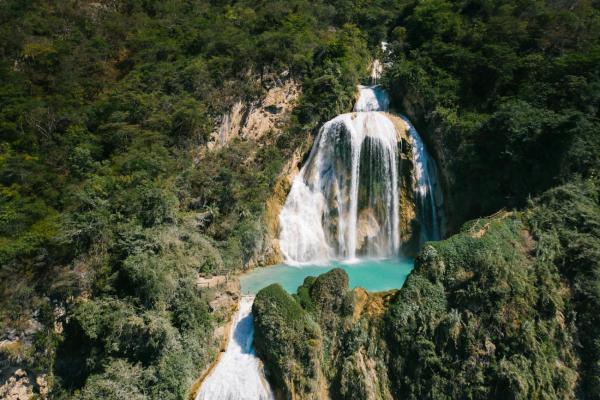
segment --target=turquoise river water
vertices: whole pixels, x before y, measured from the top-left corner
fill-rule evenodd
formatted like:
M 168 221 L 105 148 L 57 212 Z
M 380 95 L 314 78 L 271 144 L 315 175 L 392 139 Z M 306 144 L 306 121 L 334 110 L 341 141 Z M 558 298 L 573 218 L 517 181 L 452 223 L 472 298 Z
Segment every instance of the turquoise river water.
M 297 288 L 301 285 L 307 276 L 317 276 L 337 267 L 347 271 L 349 278 L 350 288 L 361 287 L 370 291 L 382 291 L 401 288 L 408 275 L 413 267 L 413 259 L 404 258 L 405 259 L 371 260 L 361 260 L 351 263 L 333 261 L 327 265 L 312 265 L 292 266 L 284 264 L 256 269 L 240 277 L 242 294 L 255 294 L 261 289 L 273 283 L 279 283 L 288 293 L 295 293 Z

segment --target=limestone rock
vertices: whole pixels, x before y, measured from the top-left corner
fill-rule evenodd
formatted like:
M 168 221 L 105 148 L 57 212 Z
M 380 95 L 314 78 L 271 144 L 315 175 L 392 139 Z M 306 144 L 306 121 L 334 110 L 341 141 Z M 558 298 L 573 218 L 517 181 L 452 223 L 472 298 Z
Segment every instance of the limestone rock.
M 30 383 L 26 372 L 19 368 L 0 388 L 0 399 L 9 400 L 30 400 L 33 396 L 33 389 Z
M 198 288 L 210 288 L 225 284 L 227 281 L 227 276 L 223 275 L 217 275 L 219 276 L 207 277 L 203 277 L 199 276 L 196 281 L 196 284 Z
M 261 100 L 249 104 L 241 101 L 236 102 L 227 113 L 222 116 L 220 124 L 212 134 L 208 144 L 208 149 L 215 149 L 226 145 L 236 138 L 252 141 L 258 141 L 271 131 L 279 132 L 286 124 L 292 110 L 300 94 L 300 87 L 294 80 L 287 80 L 279 85 L 271 87 Z
M 374 212 L 371 208 L 366 208 L 361 211 L 358 217 L 357 226 L 357 249 L 361 249 L 364 243 L 369 239 L 376 238 L 380 231 L 380 225 L 375 217 Z
M 237 306 L 240 295 L 240 284 L 238 279 L 224 276 L 218 276 L 213 278 L 215 282 L 221 282 L 214 287 L 218 287 L 217 293 L 215 298 L 209 302 L 209 306 L 212 312 L 221 313 L 228 316 Z

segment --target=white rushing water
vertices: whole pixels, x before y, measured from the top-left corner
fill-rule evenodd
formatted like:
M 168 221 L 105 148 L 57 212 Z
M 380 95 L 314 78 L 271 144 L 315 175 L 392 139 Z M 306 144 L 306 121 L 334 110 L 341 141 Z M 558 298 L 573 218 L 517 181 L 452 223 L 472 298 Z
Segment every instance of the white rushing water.
M 387 92 L 377 85 L 368 86 L 358 85 L 359 93 L 359 97 L 352 111 L 357 112 L 389 111 L 390 100 Z
M 265 378 L 261 361 L 255 354 L 253 346 L 254 330 L 251 310 L 254 297 L 244 295 L 240 301 L 239 310 L 234 318 L 229 336 L 229 341 L 226 351 L 222 356 L 217 365 L 203 383 L 195 400 L 273 400 L 274 396 L 268 383 Z
M 430 240 L 441 240 L 440 216 L 438 210 L 438 204 L 442 202 L 436 199 L 436 195 L 441 196 L 441 191 L 437 189 L 438 182 L 437 175 L 437 169 L 433 160 L 429 155 L 422 139 L 414 127 L 406 117 L 402 117 L 409 127 L 409 136 L 413 149 L 414 180 L 415 186 L 415 199 L 417 212 L 420 224 L 420 243 Z
M 381 112 L 389 108 L 389 98 L 386 92 L 378 86 L 361 86 L 359 98 L 352 113 L 342 114 L 324 124 L 320 131 L 307 161 L 296 178 L 279 217 L 280 227 L 279 244 L 287 263 L 325 262 L 333 258 L 353 260 L 359 255 L 379 257 L 389 257 L 397 254 L 400 246 L 399 219 L 397 146 L 398 136 L 394 124 Z

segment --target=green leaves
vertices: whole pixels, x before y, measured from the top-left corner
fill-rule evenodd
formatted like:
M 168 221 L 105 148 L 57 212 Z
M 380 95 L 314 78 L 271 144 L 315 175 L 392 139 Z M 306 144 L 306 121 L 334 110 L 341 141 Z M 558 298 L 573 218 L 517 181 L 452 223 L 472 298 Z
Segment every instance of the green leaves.
M 253 310 L 255 329 L 255 344 L 257 352 L 267 363 L 272 378 L 277 388 L 284 391 L 288 397 L 294 394 L 301 394 L 309 398 L 313 398 L 317 395 L 319 388 L 319 379 L 321 364 L 321 353 L 323 340 L 320 327 L 302 307 L 278 284 L 273 284 L 261 290 L 257 295 L 253 305 Z
M 428 244 L 417 261 L 415 269 L 389 308 L 385 320 L 386 335 L 393 360 L 390 367 L 391 384 L 395 395 L 410 398 L 435 397 L 491 397 L 529 398 L 538 396 L 556 398 L 574 395 L 574 381 L 577 371 L 572 329 L 564 325 L 564 315 L 568 311 L 570 298 L 562 292 L 559 271 L 533 255 L 533 242 L 520 215 L 504 213 L 495 217 L 473 221 L 463 226 L 461 232 L 443 241 Z

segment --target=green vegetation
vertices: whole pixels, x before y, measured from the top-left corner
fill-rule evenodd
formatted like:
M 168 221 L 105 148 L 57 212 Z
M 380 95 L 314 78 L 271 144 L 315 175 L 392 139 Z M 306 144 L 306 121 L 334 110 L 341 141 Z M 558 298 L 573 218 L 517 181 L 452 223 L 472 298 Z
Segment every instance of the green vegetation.
M 537 258 L 552 270 L 557 269 L 569 283 L 572 319 L 578 331 L 577 337 L 581 360 L 581 392 L 590 398 L 600 398 L 600 316 L 597 311 L 600 306 L 600 191 L 598 185 L 590 182 L 576 182 L 550 190 L 534 202 L 526 215 L 538 242 L 536 253 Z
M 445 241 L 429 244 L 418 259 L 416 268 L 389 309 L 386 321 L 386 336 L 391 353 L 390 378 L 395 395 L 404 398 L 462 397 L 473 398 L 598 398 L 600 394 L 598 382 L 600 354 L 598 346 L 600 335 L 597 312 L 600 296 L 599 242 L 600 206 L 598 186 L 589 181 L 577 181 L 554 189 L 535 199 L 522 214 L 503 213 L 489 219 L 479 219 L 465 225 L 460 233 Z
M 535 257 L 535 244 L 520 216 L 506 214 L 496 218 L 480 220 L 465 225 L 461 233 L 443 242 L 429 244 L 422 253 L 415 269 L 389 310 L 386 320 L 386 334 L 392 356 L 390 375 L 393 394 L 403 398 L 463 397 L 471 398 L 573 398 L 576 392 L 577 368 L 569 298 L 562 293 L 565 289 L 556 268 Z
M 244 268 L 262 248 L 265 231 L 264 206 L 278 174 L 292 153 L 326 118 L 350 108 L 355 85 L 365 76 L 370 54 L 366 31 L 359 27 L 365 20 L 364 11 L 322 1 L 292 0 L 211 2 L 167 1 L 8 1 L 0 9 L 0 335 L 23 336 L 18 346 L 0 350 L 1 376 L 21 366 L 34 375 L 47 374 L 54 398 L 184 398 L 193 381 L 217 351 L 212 329 L 228 316 L 208 306 L 219 290 L 196 288 L 196 276 L 226 274 Z M 207 152 L 206 145 L 222 114 L 238 101 L 253 103 L 283 79 L 293 79 L 302 86 L 303 92 L 290 124 L 280 134 L 270 133 L 260 144 L 238 140 L 221 149 Z
M 360 290 L 349 291 L 344 271 L 338 270 L 307 280 L 298 290 L 295 301 L 277 286 L 259 292 L 261 306 L 254 309 L 257 322 L 257 348 L 267 362 L 272 382 L 301 398 L 320 398 L 317 391 L 294 391 L 295 386 L 280 378 L 299 368 L 271 369 L 271 365 L 299 365 L 305 377 L 324 377 L 330 396 L 341 399 L 362 398 L 368 399 L 391 398 L 466 398 L 557 399 L 581 397 L 596 398 L 598 394 L 598 305 L 600 281 L 598 274 L 600 211 L 597 186 L 581 182 L 554 189 L 535 201 L 522 213 L 503 212 L 493 217 L 475 220 L 465 224 L 459 233 L 444 241 L 428 243 L 416 262 L 416 266 L 401 290 L 391 294 L 368 294 Z M 308 319 L 318 323 L 321 332 L 318 355 L 288 351 L 308 345 L 307 338 L 287 335 L 285 340 L 275 340 L 277 332 L 296 331 L 299 323 Z M 275 329 L 262 321 L 278 321 Z M 275 354 L 281 356 L 279 363 L 271 362 Z M 321 374 L 314 373 L 314 365 L 319 365 Z M 285 307 L 277 299 L 286 297 Z
M 438 158 L 448 194 L 450 223 L 455 230 L 466 220 L 493 213 L 501 208 L 524 207 L 529 197 L 538 195 L 550 188 L 579 176 L 583 178 L 597 177 L 600 171 L 600 31 L 600 12 L 597 2 L 566 3 L 539 1 L 520 2 L 500 0 L 488 2 L 467 0 L 463 1 L 426 0 L 407 3 L 390 34 L 391 66 L 386 72 L 385 83 L 393 96 L 395 104 L 412 118 Z
M 268 367 L 275 391 L 283 398 L 290 398 L 297 393 L 301 396 L 306 396 L 310 398 L 319 392 L 319 358 L 321 350 L 322 335 L 319 327 L 291 296 L 279 284 L 273 284 L 261 290 L 257 295 L 253 305 L 253 310 L 256 333 L 255 340 L 256 350 Z
M 524 209 L 524 215 L 471 222 L 454 238 L 427 247 L 389 314 L 387 325 L 390 348 L 397 360 L 389 369 L 394 394 L 403 398 L 465 397 L 470 398 L 600 398 L 597 314 L 600 267 L 598 260 L 598 179 L 600 168 L 600 10 L 596 1 L 580 3 L 428 0 L 408 3 L 390 30 L 390 65 L 384 79 L 397 107 L 407 113 L 414 121 L 438 160 L 446 190 L 450 227 L 453 231 L 465 221 L 505 209 Z M 489 223 L 484 236 L 474 238 Z
M 341 269 L 334 269 L 317 277 L 307 277 L 294 296 L 290 296 L 278 285 L 272 285 L 257 293 L 253 308 L 255 323 L 255 342 L 257 353 L 265 362 L 269 379 L 282 398 L 321 399 L 327 396 L 343 399 L 372 399 L 391 398 L 386 383 L 386 367 L 383 361 L 385 345 L 381 339 L 382 312 L 385 295 L 369 295 L 362 289 L 350 291 L 348 287 L 348 274 Z M 372 305 L 381 312 L 371 314 L 369 309 Z
M 355 85 L 366 77 L 369 60 L 382 39 L 389 42 L 388 66 L 384 81 L 397 107 L 412 117 L 440 165 L 453 231 L 466 221 L 507 208 L 522 211 L 470 222 L 452 239 L 427 246 L 406 286 L 394 297 L 348 290 L 343 272 L 308 279 L 293 298 L 274 285 L 256 297 L 257 344 L 282 395 L 320 396 L 325 389 L 338 398 L 600 398 L 600 193 L 600 14 L 598 2 L 386 0 L 157 1 L 5 0 L 0 7 L 0 333 L 15 342 L 0 349 L 1 377 L 21 366 L 33 376 L 46 373 L 53 398 L 181 399 L 218 349 L 212 331 L 228 314 L 209 306 L 221 289 L 197 288 L 197 276 L 226 275 L 252 264 L 265 245 L 265 203 L 283 166 L 323 121 L 351 108 Z M 223 148 L 207 151 L 207 145 L 222 115 L 238 101 L 251 104 L 285 79 L 293 79 L 303 91 L 288 125 L 257 142 L 235 140 Z

